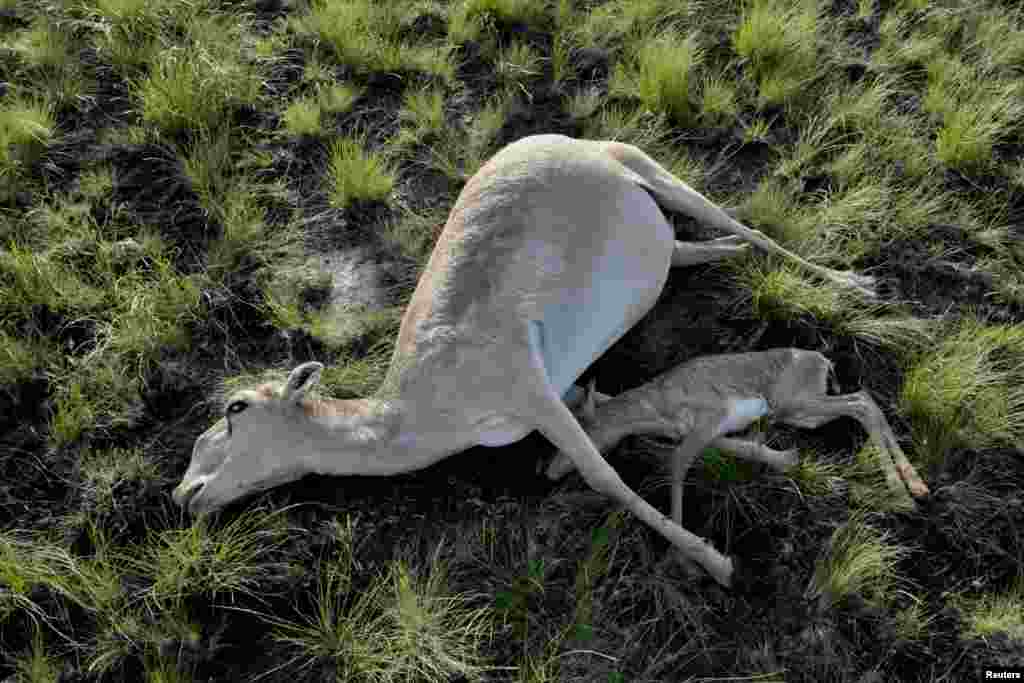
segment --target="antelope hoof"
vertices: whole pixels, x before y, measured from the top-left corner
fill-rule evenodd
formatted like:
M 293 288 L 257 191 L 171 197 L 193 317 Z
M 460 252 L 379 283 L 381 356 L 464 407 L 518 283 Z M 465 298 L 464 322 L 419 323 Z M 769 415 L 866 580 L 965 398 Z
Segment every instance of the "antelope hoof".
M 844 287 L 854 289 L 867 299 L 874 300 L 878 299 L 878 294 L 876 289 L 877 283 L 877 278 L 870 276 L 857 273 L 853 271 L 837 271 L 833 279 L 836 283 Z

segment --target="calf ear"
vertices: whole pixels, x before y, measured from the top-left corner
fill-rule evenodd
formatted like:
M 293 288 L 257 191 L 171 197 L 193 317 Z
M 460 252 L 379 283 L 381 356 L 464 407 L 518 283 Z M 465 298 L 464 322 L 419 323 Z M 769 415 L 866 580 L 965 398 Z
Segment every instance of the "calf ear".
M 299 402 L 318 383 L 324 367 L 320 362 L 311 361 L 300 365 L 293 369 L 288 378 L 284 387 L 282 399 L 286 401 Z
M 595 419 L 595 412 L 596 408 L 595 403 L 596 380 L 592 377 L 587 386 L 582 408 L 582 416 L 586 421 L 591 422 Z

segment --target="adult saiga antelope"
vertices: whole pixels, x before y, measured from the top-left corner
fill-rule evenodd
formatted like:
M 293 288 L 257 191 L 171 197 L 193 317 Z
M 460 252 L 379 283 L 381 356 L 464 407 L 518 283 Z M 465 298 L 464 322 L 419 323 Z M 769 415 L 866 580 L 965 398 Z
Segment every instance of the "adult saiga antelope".
M 745 252 L 746 242 L 792 260 L 821 277 L 871 296 L 872 279 L 813 265 L 732 218 L 634 146 L 617 142 L 578 140 L 558 135 L 537 135 L 509 144 L 483 165 L 462 190 L 406 310 L 385 382 L 373 398 L 333 401 L 309 397 L 323 366 L 313 361 L 295 367 L 283 386 L 265 385 L 233 394 L 226 404 L 223 417 L 197 439 L 188 469 L 172 497 L 192 513 L 210 512 L 244 496 L 314 473 L 338 475 L 386 475 L 417 470 L 474 445 L 499 446 L 517 441 L 536 428 L 568 457 L 590 486 L 629 508 L 687 555 L 714 569 L 710 572 L 727 585 L 733 566 L 707 543 L 668 519 L 629 488 L 599 454 L 570 410 L 584 395 L 573 381 L 652 307 L 666 282 L 669 266 L 709 262 Z M 700 244 L 678 242 L 659 205 L 733 234 Z M 754 407 L 741 403 L 734 408 L 741 413 Z

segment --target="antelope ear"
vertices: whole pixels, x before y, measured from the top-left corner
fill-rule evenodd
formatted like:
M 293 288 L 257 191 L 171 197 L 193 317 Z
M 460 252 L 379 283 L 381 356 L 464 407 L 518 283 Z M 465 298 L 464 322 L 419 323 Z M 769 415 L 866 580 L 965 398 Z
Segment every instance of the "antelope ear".
M 282 399 L 285 401 L 298 402 L 318 383 L 324 367 L 320 362 L 311 361 L 300 365 L 293 369 L 285 384 Z
M 582 416 L 587 421 L 593 421 L 595 418 L 595 398 L 596 380 L 592 377 L 587 386 L 584 400 L 582 406 Z

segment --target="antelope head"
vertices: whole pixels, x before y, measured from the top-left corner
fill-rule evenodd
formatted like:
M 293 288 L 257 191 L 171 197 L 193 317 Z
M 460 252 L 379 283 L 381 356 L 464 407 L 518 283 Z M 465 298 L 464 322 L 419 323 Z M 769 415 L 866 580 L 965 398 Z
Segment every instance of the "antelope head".
M 209 512 L 240 498 L 298 479 L 309 473 L 360 474 L 368 458 L 368 448 L 380 433 L 371 423 L 377 421 L 367 399 L 332 401 L 312 399 L 307 396 L 319 380 L 324 365 L 316 362 L 307 362 L 295 368 L 284 384 L 267 384 L 234 393 L 225 404 L 222 417 L 196 440 L 188 469 L 173 493 L 174 502 L 194 514 Z

